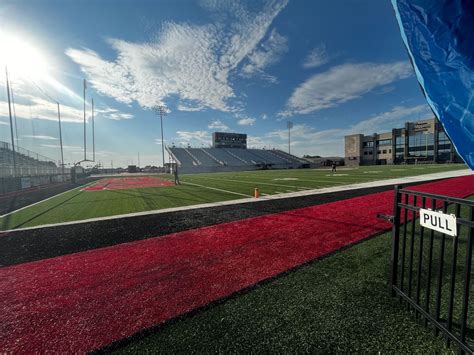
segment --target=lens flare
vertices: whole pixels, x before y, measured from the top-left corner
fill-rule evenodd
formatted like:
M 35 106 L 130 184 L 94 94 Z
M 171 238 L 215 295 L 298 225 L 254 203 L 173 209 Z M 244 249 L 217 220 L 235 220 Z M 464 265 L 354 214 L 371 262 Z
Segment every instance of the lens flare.
M 44 56 L 39 49 L 19 37 L 5 33 L 0 33 L 0 42 L 2 45 L 2 49 L 0 52 L 0 65 L 3 67 L 7 66 L 9 71 L 10 72 L 17 77 L 39 81 L 45 80 L 49 77 L 48 70 L 48 63 Z

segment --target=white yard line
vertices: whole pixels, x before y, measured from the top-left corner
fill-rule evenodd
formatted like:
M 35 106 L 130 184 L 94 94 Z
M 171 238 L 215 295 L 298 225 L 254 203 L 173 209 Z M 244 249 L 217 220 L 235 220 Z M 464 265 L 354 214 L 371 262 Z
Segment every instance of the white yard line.
M 182 184 L 192 185 L 209 189 L 219 191 L 237 195 L 247 197 L 252 197 L 251 195 L 239 193 L 227 190 L 216 188 L 198 184 L 181 181 Z
M 64 194 L 72 191 L 76 189 L 82 189 L 82 188 L 91 184 L 95 182 L 96 181 L 93 182 L 73 188 L 58 194 L 52 196 L 45 199 L 41 200 L 29 205 L 22 207 L 18 209 L 5 214 L 0 216 L 0 218 L 2 218 L 12 214 L 20 211 L 27 208 L 34 206 L 38 204 L 49 200 L 56 197 L 60 196 Z
M 29 230 L 67 225 L 72 225 L 99 221 L 150 215 L 212 207 L 232 205 L 246 203 L 253 203 L 261 201 L 275 200 L 296 197 L 323 194 L 335 192 L 355 190 L 360 189 L 374 187 L 378 187 L 390 185 L 400 185 L 442 179 L 466 176 L 474 174 L 470 169 L 461 170 L 400 178 L 391 179 L 354 184 L 342 186 L 336 186 L 325 188 L 287 193 L 281 193 L 274 195 L 263 196 L 259 198 L 250 197 L 241 199 L 224 201 L 163 209 L 110 216 L 68 222 L 21 228 L 12 230 L 0 231 L 0 233 L 12 232 L 22 230 Z M 245 196 L 250 196 L 228 191 L 222 190 L 222 191 Z M 219 189 L 202 186 L 203 187 L 215 190 Z
M 206 177 L 205 179 L 217 180 L 218 181 L 225 182 L 229 181 L 234 182 L 251 184 L 266 185 L 282 187 L 289 188 L 299 188 L 297 187 L 303 188 L 308 190 L 312 190 L 313 188 L 310 187 L 298 186 L 291 185 L 279 184 L 268 183 L 251 181 L 240 180 L 226 179 L 222 179 Z

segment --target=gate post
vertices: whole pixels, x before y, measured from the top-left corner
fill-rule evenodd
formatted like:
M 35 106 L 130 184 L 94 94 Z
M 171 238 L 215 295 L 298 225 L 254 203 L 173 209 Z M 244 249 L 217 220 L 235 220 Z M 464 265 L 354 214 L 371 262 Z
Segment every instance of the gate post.
M 401 201 L 400 186 L 396 185 L 394 188 L 394 195 L 393 216 L 392 237 L 391 260 L 390 289 L 391 296 L 394 297 L 396 292 L 393 290 L 393 286 L 397 284 L 398 270 L 399 246 L 400 219 L 400 209 L 399 204 Z

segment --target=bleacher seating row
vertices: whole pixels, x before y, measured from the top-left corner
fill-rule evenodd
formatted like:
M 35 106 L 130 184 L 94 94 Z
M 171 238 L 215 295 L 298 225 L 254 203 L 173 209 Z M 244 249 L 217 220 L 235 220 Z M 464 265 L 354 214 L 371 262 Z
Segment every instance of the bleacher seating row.
M 58 168 L 54 161 L 35 153 L 19 147 L 15 147 L 15 153 L 11 148 L 10 144 L 5 142 L 0 142 L 0 176 L 23 175 L 32 175 L 53 174 L 58 172 Z M 16 163 L 16 172 L 15 174 L 14 167 Z
M 247 170 L 253 170 L 265 168 L 297 168 L 304 167 L 308 165 L 306 161 L 280 150 L 245 149 L 233 148 L 188 148 L 166 147 L 169 153 L 177 163 L 181 172 L 185 173 L 202 172 L 232 171 Z

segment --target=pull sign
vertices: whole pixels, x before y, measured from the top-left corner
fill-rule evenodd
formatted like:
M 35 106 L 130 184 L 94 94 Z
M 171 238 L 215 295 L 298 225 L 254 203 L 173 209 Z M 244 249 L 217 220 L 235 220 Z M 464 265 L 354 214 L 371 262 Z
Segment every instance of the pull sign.
M 420 225 L 427 228 L 452 236 L 457 236 L 457 231 L 456 216 L 452 214 L 444 214 L 443 212 L 439 212 L 426 209 L 420 209 Z

